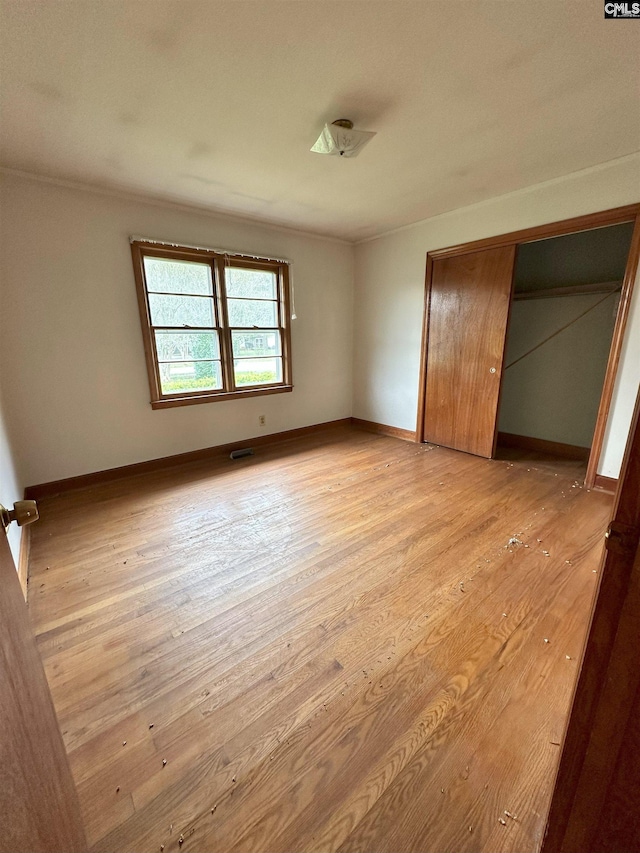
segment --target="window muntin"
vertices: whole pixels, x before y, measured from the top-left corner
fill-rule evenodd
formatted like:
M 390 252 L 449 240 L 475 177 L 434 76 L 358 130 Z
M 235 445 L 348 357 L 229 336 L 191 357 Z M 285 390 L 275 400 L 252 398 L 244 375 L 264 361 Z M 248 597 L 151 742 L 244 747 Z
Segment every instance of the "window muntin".
M 270 261 L 252 260 L 200 250 L 160 246 L 134 241 L 132 246 L 153 408 L 263 393 L 292 390 L 291 379 L 287 264 Z

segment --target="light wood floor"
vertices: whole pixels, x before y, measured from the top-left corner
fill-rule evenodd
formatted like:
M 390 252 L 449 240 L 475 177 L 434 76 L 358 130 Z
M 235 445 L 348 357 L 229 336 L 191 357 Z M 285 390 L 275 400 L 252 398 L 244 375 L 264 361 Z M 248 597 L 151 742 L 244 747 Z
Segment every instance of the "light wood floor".
M 41 501 L 41 522 L 33 528 L 29 606 L 80 798 L 92 851 L 269 851 L 342 851 L 458 853 L 462 851 L 536 851 L 540 844 L 563 730 L 587 624 L 612 497 L 580 488 L 576 463 L 492 461 L 343 428 L 263 449 L 252 459 L 200 463 Z

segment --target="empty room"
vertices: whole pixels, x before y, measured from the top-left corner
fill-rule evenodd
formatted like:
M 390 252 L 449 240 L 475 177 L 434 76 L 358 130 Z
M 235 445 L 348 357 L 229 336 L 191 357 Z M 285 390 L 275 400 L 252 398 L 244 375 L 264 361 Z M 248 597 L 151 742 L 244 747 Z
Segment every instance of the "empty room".
M 0 853 L 498 853 L 640 853 L 640 282 L 640 7 L 589 0 L 225 0 L 0 0 L 0 519 L 0 762 Z

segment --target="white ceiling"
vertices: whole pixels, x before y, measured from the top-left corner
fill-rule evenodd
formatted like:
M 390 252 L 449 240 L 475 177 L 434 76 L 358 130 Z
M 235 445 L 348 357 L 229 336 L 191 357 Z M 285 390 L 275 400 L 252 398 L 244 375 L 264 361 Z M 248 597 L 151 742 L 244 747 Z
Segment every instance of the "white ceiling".
M 15 169 L 109 187 L 117 187 L 354 240 L 623 156 L 640 148 L 639 68 L 640 22 L 603 19 L 603 0 L 271 0 L 226 2 L 177 0 L 13 0 L 2 3 L 1 164 Z M 378 134 L 355 160 L 309 153 L 324 123 L 342 117 Z

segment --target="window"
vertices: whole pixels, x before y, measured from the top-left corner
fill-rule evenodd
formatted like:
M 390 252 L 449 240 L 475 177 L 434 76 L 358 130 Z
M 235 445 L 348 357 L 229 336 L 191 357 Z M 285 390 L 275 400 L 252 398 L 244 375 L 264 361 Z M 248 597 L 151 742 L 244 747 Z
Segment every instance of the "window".
M 291 391 L 290 319 L 287 264 L 265 259 L 252 259 L 205 250 L 136 241 L 132 241 L 132 252 L 153 409 L 234 398 Z

